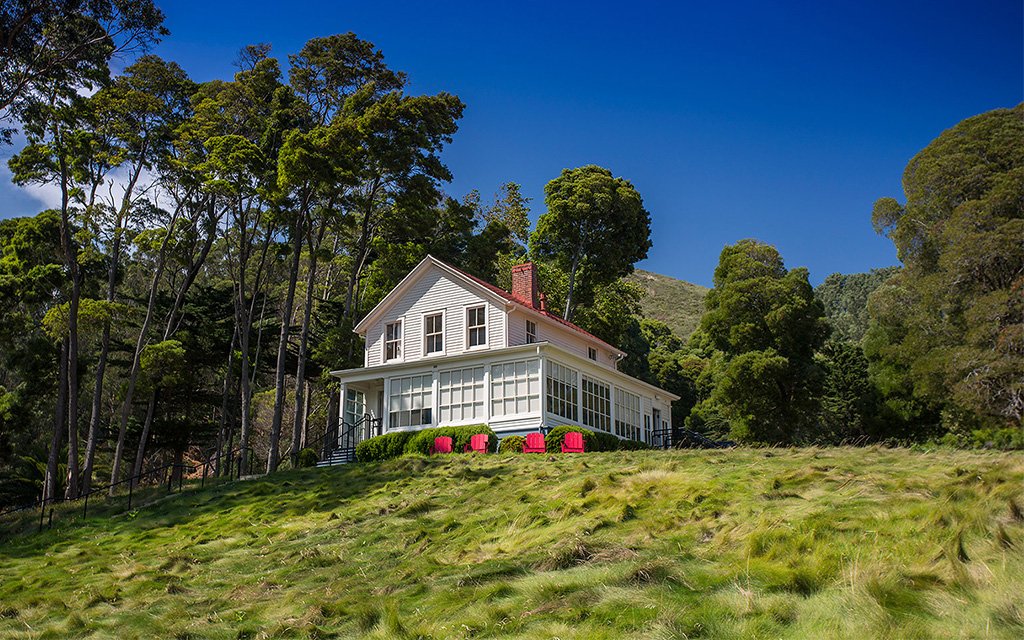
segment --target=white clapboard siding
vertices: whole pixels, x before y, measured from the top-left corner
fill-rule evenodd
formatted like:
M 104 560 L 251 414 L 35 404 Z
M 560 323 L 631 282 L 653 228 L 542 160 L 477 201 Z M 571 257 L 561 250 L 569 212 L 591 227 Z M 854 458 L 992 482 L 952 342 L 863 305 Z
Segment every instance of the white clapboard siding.
M 602 347 L 594 340 L 589 340 L 586 336 L 575 330 L 552 321 L 546 321 L 538 318 L 530 313 L 514 309 L 508 314 L 509 330 L 509 345 L 514 346 L 526 344 L 526 320 L 534 321 L 537 326 L 537 342 L 549 342 L 564 348 L 574 354 L 584 358 L 588 358 L 588 347 L 593 347 L 598 350 L 596 363 L 609 368 L 615 368 L 614 360 L 607 349 Z
M 424 358 L 423 314 L 445 312 L 444 356 L 458 355 L 466 351 L 466 308 L 475 304 L 485 304 L 487 308 L 487 349 L 506 347 L 504 309 L 452 279 L 435 266 L 423 274 L 386 312 L 367 332 L 367 366 L 383 365 L 383 336 L 385 324 L 403 318 L 403 361 L 408 362 Z M 440 356 L 432 353 L 428 358 L 433 359 Z

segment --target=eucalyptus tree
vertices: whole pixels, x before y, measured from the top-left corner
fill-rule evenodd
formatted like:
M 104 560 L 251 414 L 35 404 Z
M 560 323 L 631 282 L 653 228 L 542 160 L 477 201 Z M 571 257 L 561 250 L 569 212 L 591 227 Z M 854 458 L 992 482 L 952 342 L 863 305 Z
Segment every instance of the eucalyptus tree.
M 109 75 L 109 60 L 116 55 L 125 57 L 147 48 L 169 32 L 162 26 L 164 15 L 151 0 L 9 0 L 0 5 L 0 123 L 10 123 L 33 119 L 33 104 L 47 101 L 56 88 L 66 96 L 74 95 L 79 89 L 90 91 L 105 83 Z M 0 143 L 10 143 L 14 129 L 0 127 Z
M 594 287 L 609 284 L 633 271 L 634 264 L 645 258 L 650 247 L 650 216 L 644 207 L 640 194 L 628 180 L 613 177 L 611 171 L 593 164 L 573 169 L 564 169 L 560 175 L 545 186 L 545 201 L 548 211 L 540 216 L 530 240 L 530 252 L 542 259 L 553 260 L 559 268 L 568 274 L 568 286 L 563 317 L 570 321 L 581 298 L 588 303 Z

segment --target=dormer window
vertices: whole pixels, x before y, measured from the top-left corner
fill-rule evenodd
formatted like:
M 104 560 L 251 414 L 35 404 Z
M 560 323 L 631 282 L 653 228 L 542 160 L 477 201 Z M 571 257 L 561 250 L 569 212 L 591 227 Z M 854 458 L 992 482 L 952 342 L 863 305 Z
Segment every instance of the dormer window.
M 588 358 L 594 361 L 597 361 L 598 357 L 597 358 L 598 354 L 597 349 L 592 347 L 588 347 Z
M 486 310 L 485 306 L 471 307 L 466 309 L 467 317 L 467 344 L 469 348 L 484 346 L 487 344 L 486 325 Z
M 530 320 L 526 320 L 526 338 L 525 342 L 528 344 L 536 343 L 538 341 L 537 336 L 537 327 L 536 323 Z
M 444 353 L 443 328 L 443 313 L 435 313 L 424 316 L 424 354 Z
M 385 361 L 398 360 L 402 358 L 402 319 L 386 324 L 385 333 Z

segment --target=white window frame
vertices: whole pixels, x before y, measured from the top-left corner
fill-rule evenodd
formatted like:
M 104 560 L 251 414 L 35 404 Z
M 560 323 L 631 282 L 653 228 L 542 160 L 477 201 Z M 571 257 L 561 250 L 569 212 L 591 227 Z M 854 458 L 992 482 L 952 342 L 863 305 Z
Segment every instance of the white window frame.
M 404 339 L 405 335 L 404 328 L 404 317 L 391 322 L 385 322 L 383 336 L 383 341 L 382 362 L 399 362 L 403 361 L 404 351 Z M 388 339 L 388 328 L 396 324 L 398 326 L 398 338 Z M 397 345 L 397 352 L 395 356 L 390 358 L 388 356 L 388 346 L 393 343 Z
M 430 357 L 443 356 L 446 354 L 447 342 L 445 334 L 446 322 L 446 310 L 438 310 L 423 313 L 421 317 L 422 337 L 421 346 L 423 357 Z M 427 319 L 436 316 L 440 316 L 441 320 L 440 334 L 441 340 L 441 348 L 439 351 L 427 352 L 427 341 L 428 337 L 426 323 L 427 325 Z M 432 333 L 431 336 L 439 334 Z
M 443 370 L 438 372 L 438 424 L 450 425 L 483 423 L 487 421 L 487 386 L 486 366 L 478 365 Z M 461 416 L 457 419 L 445 418 L 445 412 L 453 413 L 457 408 Z M 452 379 L 455 373 L 459 373 L 459 383 L 454 383 Z M 466 372 L 474 376 L 467 382 Z M 467 408 L 470 409 L 471 417 L 466 417 Z M 470 400 L 467 402 L 467 390 L 470 394 Z M 479 379 L 474 377 L 479 370 Z M 447 386 L 445 381 L 448 377 Z
M 539 358 L 531 358 L 493 363 L 489 369 L 488 383 L 490 387 L 489 398 L 491 419 L 519 416 L 541 414 L 543 400 L 542 375 L 543 365 Z M 505 368 L 512 366 L 511 377 L 505 377 Z M 526 395 L 517 394 L 521 385 L 525 385 Z M 526 411 L 517 410 L 525 402 Z M 505 404 L 511 404 L 511 411 L 506 411 Z M 523 374 L 519 374 L 519 365 L 522 365 Z M 531 401 L 535 403 L 535 409 L 530 408 Z M 530 371 L 531 365 L 535 366 L 534 371 Z M 505 393 L 508 389 L 512 393 Z
M 434 392 L 433 385 L 433 375 L 429 373 L 407 376 L 402 376 L 389 379 L 387 404 L 388 426 L 389 430 L 417 430 L 434 424 L 433 405 Z M 409 424 L 400 426 L 401 420 L 400 413 L 409 412 L 410 416 Z M 410 380 L 410 389 L 409 394 L 402 394 L 402 381 Z M 414 411 L 420 411 L 420 423 L 412 424 L 411 416 Z M 402 398 L 407 395 L 409 400 L 407 409 L 402 409 Z M 413 378 L 418 379 L 418 388 L 413 390 L 411 386 Z M 423 421 L 423 414 L 428 411 L 429 421 Z M 396 397 L 398 401 L 398 407 L 394 407 Z M 426 386 L 422 385 L 426 379 Z
M 613 386 L 599 379 L 583 374 L 580 380 L 581 398 L 582 398 L 580 411 L 581 423 L 585 426 L 604 432 L 612 432 L 611 406 L 613 401 Z M 588 384 L 591 387 L 600 387 L 606 391 L 607 395 L 603 396 L 588 388 Z
M 533 344 L 538 342 L 537 323 L 529 319 L 525 319 L 525 344 Z
M 472 350 L 487 349 L 489 340 L 488 329 L 488 306 L 486 303 L 480 304 L 475 303 L 464 307 L 463 315 L 465 330 L 465 349 L 468 351 Z M 483 309 L 483 324 L 470 326 L 469 321 L 469 316 L 470 312 L 479 309 Z M 484 343 L 476 345 L 471 345 L 470 342 L 471 329 L 483 329 Z
M 578 422 L 579 416 L 579 371 L 555 361 L 548 360 L 545 378 L 545 407 L 548 414 L 573 422 Z M 559 410 L 568 409 L 569 416 Z
M 639 394 L 635 394 L 617 386 L 614 390 L 615 405 L 614 410 L 615 419 L 613 427 L 615 435 L 628 439 L 637 439 L 641 429 L 642 419 L 642 400 Z

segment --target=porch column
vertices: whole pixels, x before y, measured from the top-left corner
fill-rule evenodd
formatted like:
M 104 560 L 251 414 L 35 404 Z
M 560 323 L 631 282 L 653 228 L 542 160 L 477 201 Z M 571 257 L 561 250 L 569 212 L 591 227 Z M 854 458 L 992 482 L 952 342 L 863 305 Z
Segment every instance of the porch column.
M 390 427 L 389 423 L 390 415 L 389 402 L 390 404 L 390 389 L 391 379 L 385 376 L 384 381 L 382 404 L 382 415 L 380 416 L 381 424 L 381 430 L 382 434 L 387 432 Z
M 341 382 L 340 386 L 339 407 L 339 419 L 338 421 L 339 427 L 337 435 L 337 445 L 340 446 L 342 434 L 346 432 L 346 423 L 345 418 L 347 399 L 347 385 L 345 382 Z

